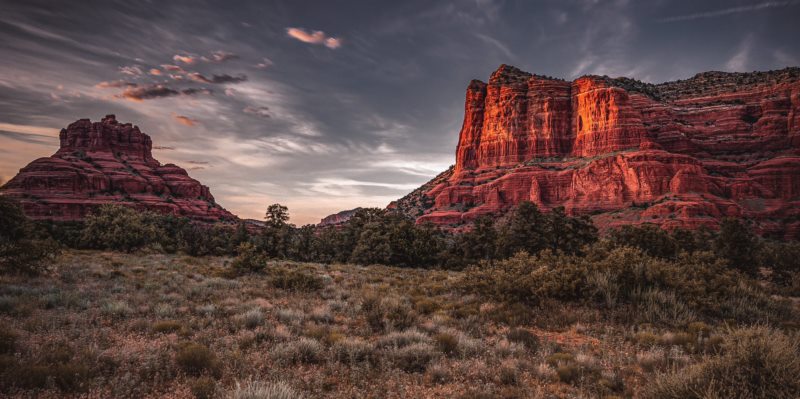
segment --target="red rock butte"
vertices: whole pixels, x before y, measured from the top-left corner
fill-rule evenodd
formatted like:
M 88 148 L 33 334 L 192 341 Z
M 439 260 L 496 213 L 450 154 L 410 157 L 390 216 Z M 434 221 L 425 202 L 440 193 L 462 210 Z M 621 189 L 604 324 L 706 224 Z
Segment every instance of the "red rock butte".
M 28 216 L 34 219 L 46 219 L 62 221 L 79 220 L 101 205 L 112 203 L 210 222 L 225 220 L 235 220 L 236 216 L 216 204 L 208 188 L 189 176 L 185 170 L 173 164 L 163 165 L 152 157 L 152 142 L 149 136 L 130 123 L 119 123 L 113 115 L 108 115 L 99 122 L 92 122 L 88 119 L 80 119 L 60 131 L 60 148 L 53 156 L 34 160 L 1 188 L 2 195 L 17 199 Z
M 684 80 L 653 85 L 626 78 L 583 76 L 571 82 L 527 73 L 511 66 L 501 65 L 486 83 L 474 79 L 467 88 L 464 119 L 456 151 L 456 164 L 411 194 L 389 205 L 417 217 L 417 221 L 455 227 L 473 221 L 478 215 L 502 213 L 521 201 L 532 201 L 545 210 L 562 205 L 571 215 L 590 215 L 601 229 L 627 224 L 655 223 L 667 228 L 715 227 L 725 216 L 752 218 L 761 232 L 797 238 L 800 227 L 800 68 L 748 73 L 705 72 Z

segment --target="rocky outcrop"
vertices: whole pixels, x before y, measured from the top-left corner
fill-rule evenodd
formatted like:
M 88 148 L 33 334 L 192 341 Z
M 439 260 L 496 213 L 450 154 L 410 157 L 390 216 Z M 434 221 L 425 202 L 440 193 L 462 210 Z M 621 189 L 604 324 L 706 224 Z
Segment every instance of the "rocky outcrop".
M 152 142 L 149 136 L 130 123 L 119 123 L 113 115 L 108 115 L 99 122 L 82 119 L 71 124 L 60 132 L 60 149 L 52 156 L 35 160 L 25 167 L 0 189 L 0 194 L 19 200 L 26 214 L 33 219 L 78 220 L 102 204 L 113 203 L 211 222 L 237 218 L 216 203 L 208 188 L 189 176 L 185 170 L 173 164 L 162 165 L 151 156 Z
M 317 224 L 317 227 L 335 226 L 344 224 L 358 211 L 363 208 L 358 208 L 341 211 L 337 213 L 329 215 L 321 219 L 320 223 Z
M 479 215 L 500 213 L 522 201 L 530 200 L 546 210 L 561 205 L 572 215 L 589 214 L 602 229 L 623 224 L 656 223 L 668 228 L 714 226 L 726 215 L 753 218 L 762 232 L 794 237 L 800 229 L 800 68 L 766 72 L 742 73 L 706 72 L 686 80 L 653 85 L 625 78 L 584 76 L 571 82 L 527 73 L 503 64 L 486 82 L 472 81 L 467 88 L 464 119 L 458 142 L 455 166 L 408 196 L 389 205 L 418 218 L 418 223 L 428 221 L 441 225 L 456 226 L 467 223 Z

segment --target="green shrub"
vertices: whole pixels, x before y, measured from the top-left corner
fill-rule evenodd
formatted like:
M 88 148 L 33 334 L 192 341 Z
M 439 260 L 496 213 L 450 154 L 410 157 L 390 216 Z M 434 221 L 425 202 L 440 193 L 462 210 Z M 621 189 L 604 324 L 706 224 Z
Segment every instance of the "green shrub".
M 122 301 L 112 301 L 114 300 L 104 302 L 101 308 L 101 312 L 105 315 L 109 316 L 113 318 L 122 318 L 126 317 L 134 312 L 134 311 L 126 302 Z
M 796 334 L 791 336 L 767 327 L 749 327 L 732 331 L 722 346 L 722 355 L 709 357 L 699 363 L 673 373 L 662 374 L 655 379 L 644 396 L 650 398 L 664 399 L 673 398 L 792 398 L 800 397 L 800 338 Z
M 534 257 L 524 252 L 517 253 L 514 257 L 491 264 L 483 263 L 479 266 L 468 269 L 464 276 L 463 286 L 467 289 L 503 301 L 537 304 L 545 298 L 568 299 L 580 299 L 586 287 L 585 283 L 587 270 L 583 265 L 579 264 L 579 258 L 572 256 L 555 255 L 548 251 L 543 251 Z
M 8 273 L 35 275 L 45 271 L 48 265 L 48 261 L 55 257 L 58 253 L 59 249 L 58 245 L 51 239 L 41 239 L 34 234 L 34 227 L 25 216 L 17 203 L 6 197 L 0 195 L 0 246 L 0 271 Z
M 152 328 L 154 332 L 159 333 L 172 333 L 180 330 L 184 327 L 180 322 L 172 320 L 166 321 L 161 321 L 154 324 Z
M 525 346 L 529 351 L 534 352 L 538 351 L 539 345 L 539 338 L 534 334 L 528 330 L 523 328 L 513 328 L 506 334 L 506 338 L 511 342 L 519 343 Z
M 437 357 L 437 351 L 432 345 L 424 343 L 415 343 L 407 346 L 390 348 L 387 354 L 393 365 L 398 368 L 409 373 L 418 372 L 424 372 L 430 362 Z
M 726 260 L 730 266 L 750 275 L 753 276 L 757 275 L 759 268 L 758 256 L 761 244 L 759 238 L 753 233 L 748 225 L 743 221 L 731 218 L 725 218 L 721 224 L 719 234 L 713 244 L 713 249 L 716 255 L 721 258 Z
M 150 245 L 158 244 L 165 241 L 165 233 L 157 223 L 158 216 L 152 212 L 136 210 L 126 206 L 107 204 L 101 206 L 93 213 L 86 217 L 82 240 L 86 247 L 117 250 L 128 252 Z
M 210 399 L 214 398 L 217 390 L 216 385 L 216 381 L 212 378 L 208 376 L 202 376 L 191 382 L 190 387 L 192 393 L 196 399 Z
M 204 373 L 210 373 L 217 376 L 221 370 L 221 364 L 217 357 L 208 347 L 194 343 L 189 343 L 183 345 L 179 348 L 175 358 L 177 365 L 186 373 L 192 375 L 200 375 Z
M 348 337 L 337 342 L 333 345 L 332 350 L 335 359 L 346 364 L 354 364 L 369 361 L 373 355 L 374 347 L 367 342 L 357 338 Z
M 273 274 L 270 281 L 274 287 L 282 289 L 304 292 L 311 292 L 321 290 L 324 286 L 324 282 L 322 278 L 318 276 L 302 271 L 293 269 L 287 269 L 281 268 L 273 271 Z
M 772 269 L 771 280 L 780 286 L 785 287 L 792 287 L 794 281 L 800 270 L 800 242 L 790 242 L 786 243 L 772 242 L 767 242 L 763 247 L 760 253 L 760 258 L 759 263 Z
M 662 258 L 672 258 L 676 256 L 677 252 L 677 244 L 670 234 L 657 225 L 644 224 L 639 226 L 627 225 L 610 231 L 608 235 L 608 239 L 615 247 L 625 247 L 625 246 L 637 248 L 651 256 Z
M 393 329 L 405 329 L 411 327 L 417 319 L 416 315 L 406 299 L 392 296 L 381 297 L 373 293 L 367 293 L 362 300 L 362 311 L 365 315 L 368 323 L 373 330 L 378 331 L 383 331 Z
M 237 321 L 244 326 L 249 329 L 253 329 L 263 324 L 264 322 L 264 315 L 262 311 L 258 308 L 254 308 L 243 313 L 237 316 Z
M 571 363 L 567 363 L 556 366 L 556 373 L 560 381 L 566 383 L 571 384 L 575 382 L 579 379 L 581 375 L 581 371 L 579 366 L 575 364 Z
M 434 340 L 436 343 L 440 351 L 446 355 L 451 356 L 458 354 L 459 350 L 459 345 L 458 338 L 456 335 L 448 333 L 439 333 L 434 336 Z
M 266 267 L 267 260 L 264 254 L 255 247 L 252 243 L 244 242 L 239 245 L 237 249 L 237 257 L 232 261 L 231 266 L 234 271 L 238 274 L 252 273 L 263 271 Z
M 317 340 L 303 337 L 298 340 L 274 347 L 270 353 L 271 357 L 277 362 L 283 364 L 312 363 L 320 363 L 323 359 L 324 348 Z
M 651 288 L 643 291 L 638 291 L 634 293 L 634 301 L 636 305 L 639 322 L 644 322 L 654 324 L 661 324 L 673 326 L 680 326 L 685 325 L 695 320 L 695 313 L 671 291 L 663 291 L 655 288 Z
M 498 378 L 501 383 L 507 385 L 515 385 L 519 383 L 520 377 L 520 373 L 516 365 L 512 364 L 502 364 L 499 369 L 498 374 Z
M 534 257 L 522 252 L 511 258 L 470 268 L 463 276 L 461 285 L 465 290 L 506 303 L 541 304 L 550 301 L 569 301 L 581 303 L 601 303 L 611 308 L 619 303 L 631 304 L 639 309 L 644 321 L 676 326 L 693 322 L 697 314 L 721 318 L 735 318 L 744 322 L 775 321 L 793 315 L 788 306 L 779 300 L 770 297 L 756 281 L 726 266 L 724 261 L 707 252 L 682 253 L 673 260 L 654 258 L 635 248 L 623 247 L 607 250 L 600 244 L 592 249 L 583 257 L 555 254 L 545 250 Z

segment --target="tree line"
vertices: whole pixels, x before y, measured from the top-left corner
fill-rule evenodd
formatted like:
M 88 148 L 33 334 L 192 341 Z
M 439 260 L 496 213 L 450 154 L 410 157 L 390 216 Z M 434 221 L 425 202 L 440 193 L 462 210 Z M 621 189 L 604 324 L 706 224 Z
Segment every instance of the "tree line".
M 194 222 L 188 219 L 115 205 L 103 205 L 79 223 L 29 222 L 16 203 L 0 196 L 0 217 L 4 227 L 0 235 L 0 261 L 4 264 L 32 265 L 52 254 L 57 246 L 125 251 L 147 250 L 170 253 L 181 252 L 194 256 L 251 256 L 244 264 L 262 263 L 268 259 L 285 259 L 305 262 L 371 264 L 411 267 L 461 269 L 480 263 L 491 264 L 523 252 L 532 255 L 545 251 L 583 257 L 591 248 L 600 245 L 608 248 L 635 247 L 652 257 L 675 260 L 684 254 L 709 252 L 730 266 L 750 275 L 756 275 L 762 266 L 770 266 L 774 279 L 790 285 L 800 267 L 800 245 L 796 242 L 780 242 L 762 239 L 754 233 L 745 220 L 724 219 L 718 232 L 707 229 L 666 231 L 654 225 L 626 226 L 611 230 L 602 238 L 589 218 L 568 216 L 563 207 L 544 212 L 531 202 L 522 202 L 503 215 L 479 216 L 470 227 L 461 231 L 444 230 L 428 223 L 416 224 L 414 219 L 397 211 L 375 208 L 360 208 L 350 219 L 340 225 L 321 227 L 310 225 L 298 227 L 291 224 L 288 207 L 278 204 L 269 205 L 263 226 L 236 224 L 211 224 Z

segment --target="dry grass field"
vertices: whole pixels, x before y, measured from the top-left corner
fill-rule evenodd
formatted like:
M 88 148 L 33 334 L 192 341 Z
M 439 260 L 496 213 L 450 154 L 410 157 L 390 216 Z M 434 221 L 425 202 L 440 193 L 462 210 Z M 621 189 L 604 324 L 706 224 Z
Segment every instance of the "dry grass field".
M 83 397 L 88 398 L 132 397 L 209 398 L 478 398 L 621 397 L 668 396 L 648 392 L 656 381 L 667 385 L 672 371 L 687 370 L 720 357 L 722 347 L 754 337 L 784 344 L 782 356 L 797 355 L 797 337 L 763 327 L 735 330 L 721 323 L 713 326 L 695 320 L 679 328 L 662 328 L 625 319 L 622 315 L 609 316 L 599 309 L 555 302 L 535 307 L 495 304 L 460 290 L 461 272 L 371 266 L 331 265 L 272 262 L 264 274 L 230 276 L 230 258 L 67 250 L 60 255 L 49 273 L 37 277 L 3 276 L 0 285 L 0 395 L 18 398 Z M 796 366 L 776 373 L 796 372 Z

